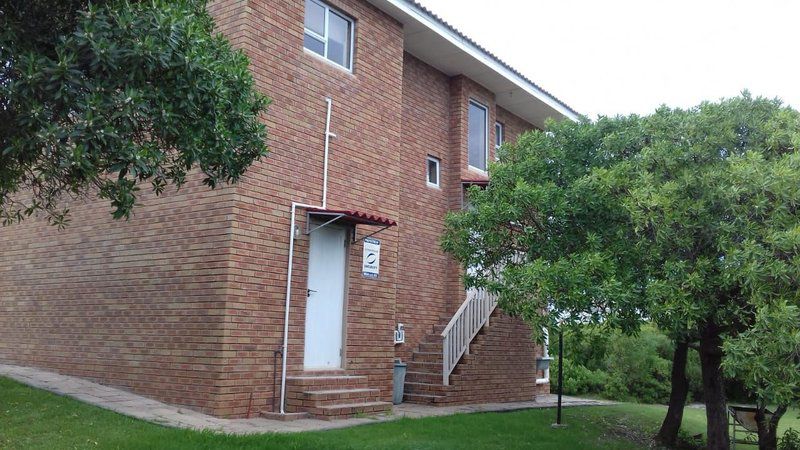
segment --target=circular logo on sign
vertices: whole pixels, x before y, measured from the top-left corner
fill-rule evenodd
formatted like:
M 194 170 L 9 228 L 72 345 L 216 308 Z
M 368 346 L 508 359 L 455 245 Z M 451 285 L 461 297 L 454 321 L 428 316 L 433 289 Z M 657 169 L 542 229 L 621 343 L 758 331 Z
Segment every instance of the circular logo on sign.
M 369 264 L 373 264 L 375 263 L 377 259 L 377 255 L 374 253 L 369 253 L 366 258 L 366 262 Z

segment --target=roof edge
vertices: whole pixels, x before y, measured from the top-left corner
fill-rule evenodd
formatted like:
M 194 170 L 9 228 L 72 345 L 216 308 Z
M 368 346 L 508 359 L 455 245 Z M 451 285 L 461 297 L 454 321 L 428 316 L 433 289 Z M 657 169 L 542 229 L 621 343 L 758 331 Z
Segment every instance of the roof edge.
M 383 0 L 413 18 L 438 34 L 466 53 L 482 62 L 488 67 L 552 108 L 565 117 L 575 121 L 579 120 L 583 115 L 562 101 L 539 86 L 507 63 L 502 60 L 416 1 L 412 0 Z

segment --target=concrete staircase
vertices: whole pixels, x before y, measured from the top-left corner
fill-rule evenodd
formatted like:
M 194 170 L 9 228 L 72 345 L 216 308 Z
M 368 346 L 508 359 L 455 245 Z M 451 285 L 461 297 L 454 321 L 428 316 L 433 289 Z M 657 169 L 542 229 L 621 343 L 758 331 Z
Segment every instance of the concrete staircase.
M 530 331 L 522 321 L 509 317 L 497 309 L 490 316 L 489 325 L 482 328 L 471 342 L 468 353 L 463 355 L 450 376 L 450 385 L 444 386 L 442 380 L 442 333 L 449 320 L 442 319 L 420 342 L 408 364 L 405 386 L 404 401 L 412 403 L 438 405 L 450 405 L 491 402 L 532 401 L 538 393 L 543 393 L 550 387 L 546 385 L 537 388 L 536 378 L 542 374 L 536 371 L 536 347 L 530 339 Z
M 348 418 L 361 414 L 373 414 L 391 410 L 392 404 L 381 400 L 380 390 L 368 387 L 367 377 L 350 375 L 343 371 L 336 372 L 306 373 L 299 375 L 287 377 L 286 390 L 286 412 L 291 413 L 306 413 L 312 417 L 328 420 Z

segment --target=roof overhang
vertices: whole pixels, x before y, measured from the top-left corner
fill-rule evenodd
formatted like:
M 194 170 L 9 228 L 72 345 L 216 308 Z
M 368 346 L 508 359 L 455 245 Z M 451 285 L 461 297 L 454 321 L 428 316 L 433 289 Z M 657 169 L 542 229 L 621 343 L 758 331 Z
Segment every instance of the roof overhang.
M 407 0 L 368 0 L 374 5 L 402 23 L 404 27 L 404 47 L 406 51 L 449 76 L 463 75 L 478 83 L 495 93 L 497 105 L 541 128 L 547 118 L 579 120 L 580 114 L 547 92 L 427 10 L 415 2 Z
M 307 217 L 306 226 L 306 234 L 310 234 L 319 229 L 335 223 L 344 223 L 354 225 L 365 225 L 379 227 L 379 229 L 369 234 L 358 239 L 353 234 L 353 243 L 372 236 L 386 229 L 397 225 L 396 221 L 388 218 L 353 210 L 344 210 L 313 208 L 306 208 Z M 311 219 L 317 219 L 323 223 L 312 226 Z

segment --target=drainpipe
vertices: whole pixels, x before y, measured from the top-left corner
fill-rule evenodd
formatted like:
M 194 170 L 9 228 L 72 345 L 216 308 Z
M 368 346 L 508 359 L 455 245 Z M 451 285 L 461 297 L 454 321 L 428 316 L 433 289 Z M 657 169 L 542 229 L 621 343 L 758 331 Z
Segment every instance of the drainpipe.
M 280 414 L 286 414 L 285 409 L 285 395 L 288 353 L 289 316 L 291 300 L 291 289 L 293 266 L 293 258 L 295 237 L 296 215 L 296 211 L 298 207 L 305 208 L 311 208 L 326 209 L 327 201 L 327 188 L 328 172 L 329 150 L 330 139 L 337 136 L 330 131 L 332 104 L 331 98 L 326 98 L 327 107 L 324 144 L 323 182 L 322 201 L 321 205 L 319 206 L 295 202 L 291 202 L 291 214 L 289 236 L 289 247 L 287 277 L 285 300 L 285 308 L 282 352 L 283 351 L 281 378 Z
M 549 333 L 547 328 L 544 328 L 543 333 L 544 331 L 544 336 L 543 357 L 549 357 Z M 536 384 L 548 384 L 550 381 L 550 371 L 549 366 L 544 372 L 544 378 L 540 378 L 536 380 Z

